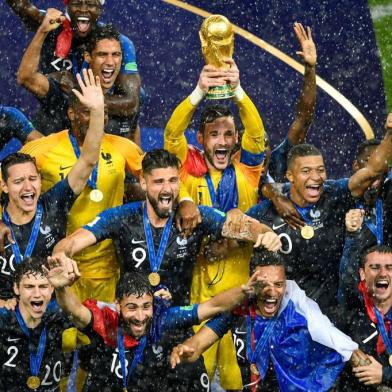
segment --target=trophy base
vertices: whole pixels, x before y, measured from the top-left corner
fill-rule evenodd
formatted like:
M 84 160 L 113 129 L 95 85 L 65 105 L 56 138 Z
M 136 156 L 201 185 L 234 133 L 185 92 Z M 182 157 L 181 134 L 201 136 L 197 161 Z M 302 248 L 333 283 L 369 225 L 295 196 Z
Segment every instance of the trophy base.
M 234 92 L 230 84 L 226 83 L 228 84 L 226 84 L 222 86 L 211 87 L 208 91 L 206 97 L 206 99 L 213 100 L 226 99 L 233 98 L 234 96 Z

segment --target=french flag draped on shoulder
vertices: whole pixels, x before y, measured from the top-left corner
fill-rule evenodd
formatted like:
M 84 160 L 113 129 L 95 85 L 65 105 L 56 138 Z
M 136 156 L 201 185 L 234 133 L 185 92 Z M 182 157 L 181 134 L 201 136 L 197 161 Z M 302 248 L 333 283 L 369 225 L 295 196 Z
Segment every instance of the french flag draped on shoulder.
M 353 352 L 359 347 L 352 339 L 336 328 L 325 315 L 323 315 L 317 303 L 307 297 L 304 291 L 293 281 L 287 280 L 287 287 L 276 322 L 268 341 L 261 353 L 256 357 L 256 364 L 262 380 L 265 376 L 269 362 L 272 361 L 279 384 L 281 390 L 293 392 L 300 391 L 326 391 L 333 387 L 346 361 L 350 359 Z M 254 334 L 256 339 L 262 336 L 265 329 L 272 320 L 257 316 L 254 325 Z

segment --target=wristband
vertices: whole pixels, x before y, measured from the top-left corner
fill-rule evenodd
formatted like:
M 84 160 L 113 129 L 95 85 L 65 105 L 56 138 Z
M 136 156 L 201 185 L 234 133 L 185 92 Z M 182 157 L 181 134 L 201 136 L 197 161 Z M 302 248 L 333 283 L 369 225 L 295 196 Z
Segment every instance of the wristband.
M 204 97 L 206 94 L 199 86 L 198 84 L 196 87 L 190 95 L 189 97 L 190 101 L 193 106 L 197 106 L 204 98 Z

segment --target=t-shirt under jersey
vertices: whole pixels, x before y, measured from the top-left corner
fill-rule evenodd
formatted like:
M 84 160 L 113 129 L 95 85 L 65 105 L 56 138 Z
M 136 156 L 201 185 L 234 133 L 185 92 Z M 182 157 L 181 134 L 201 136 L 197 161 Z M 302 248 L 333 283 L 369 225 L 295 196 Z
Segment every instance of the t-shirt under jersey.
M 247 214 L 270 226 L 280 237 L 282 244 L 281 254 L 283 255 L 286 265 L 287 277 L 294 280 L 305 290 L 307 295 L 318 303 L 322 310 L 327 312 L 328 308 L 335 307 L 339 277 L 339 264 L 343 249 L 345 230 L 345 214 L 355 204 L 348 188 L 348 178 L 339 180 L 330 180 L 325 183 L 323 192 L 318 202 L 311 206 L 306 213 L 306 218 L 314 228 L 314 237 L 310 239 L 303 239 L 300 230 L 294 230 L 283 221 L 270 201 L 265 201 L 249 210 Z
M 86 186 L 75 202 L 70 212 L 67 223 L 67 235 L 72 233 L 76 230 L 89 222 L 105 209 L 121 205 L 123 201 L 125 172 L 128 171 L 137 177 L 141 169 L 142 151 L 136 144 L 127 139 L 118 136 L 105 134 L 101 144 L 101 148 L 98 165 L 97 188 L 102 191 L 104 199 L 100 202 L 92 202 L 89 197 L 91 188 Z M 21 150 L 35 157 L 42 176 L 42 190 L 47 190 L 67 175 L 77 160 L 69 138 L 68 131 L 64 131 L 27 143 Z M 80 271 L 83 277 L 90 278 L 101 278 L 112 277 L 118 270 L 114 246 L 111 240 L 106 240 L 79 253 L 73 257 L 79 262 Z
M 199 206 L 202 220 L 189 238 L 183 238 L 173 222 L 170 232 L 166 250 L 158 272 L 161 278 L 161 283 L 169 288 L 175 305 L 189 302 L 189 290 L 194 262 L 199 251 L 204 235 L 220 235 L 225 219 L 225 214 L 211 207 Z M 148 248 L 143 223 L 143 213 L 144 203 L 137 202 L 123 205 L 103 212 L 84 228 L 92 232 L 98 241 L 109 238 L 113 239 L 121 262 L 123 272 L 136 271 L 148 274 L 152 271 L 150 266 Z M 156 228 L 151 225 L 155 251 L 156 255 L 164 228 Z
M 40 196 L 39 201 L 42 205 L 43 211 L 37 239 L 31 255 L 45 258 L 51 254 L 55 244 L 65 236 L 68 214 L 77 196 L 73 192 L 68 183 L 67 178 L 55 184 L 49 191 Z M 11 244 L 5 244 L 5 254 L 0 256 L 0 260 L 2 264 L 0 271 L 0 299 L 6 299 L 15 297 L 13 290 L 13 277 L 16 265 L 17 265 Z M 22 225 L 17 225 L 12 222 L 12 217 L 10 217 L 11 226 L 22 257 L 27 247 L 35 220 L 35 216 L 30 222 Z

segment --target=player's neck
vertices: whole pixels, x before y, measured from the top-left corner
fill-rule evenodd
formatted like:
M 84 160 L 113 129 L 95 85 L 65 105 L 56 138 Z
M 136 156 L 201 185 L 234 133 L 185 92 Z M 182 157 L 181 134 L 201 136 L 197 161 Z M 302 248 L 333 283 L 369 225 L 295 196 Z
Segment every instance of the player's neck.
M 148 200 L 146 201 L 147 205 L 147 214 L 151 225 L 156 228 L 164 227 L 169 218 L 170 217 L 163 218 L 159 217 L 156 213 L 153 207 Z
M 20 312 L 26 325 L 29 329 L 33 329 L 40 325 L 40 324 L 42 320 L 41 318 L 33 318 L 29 313 L 24 307 L 23 304 L 20 304 L 19 307 Z
M 290 194 L 290 198 L 293 203 L 302 208 L 306 207 L 307 206 L 311 204 L 309 203 L 291 187 Z
M 392 298 L 389 298 L 384 301 L 378 301 L 374 298 L 373 300 L 374 304 L 384 315 L 391 309 L 392 305 Z
M 29 223 L 34 217 L 36 213 L 36 208 L 32 211 L 24 211 L 15 205 L 15 204 L 11 202 L 7 205 L 6 210 L 10 218 L 11 222 L 17 225 L 21 225 Z

